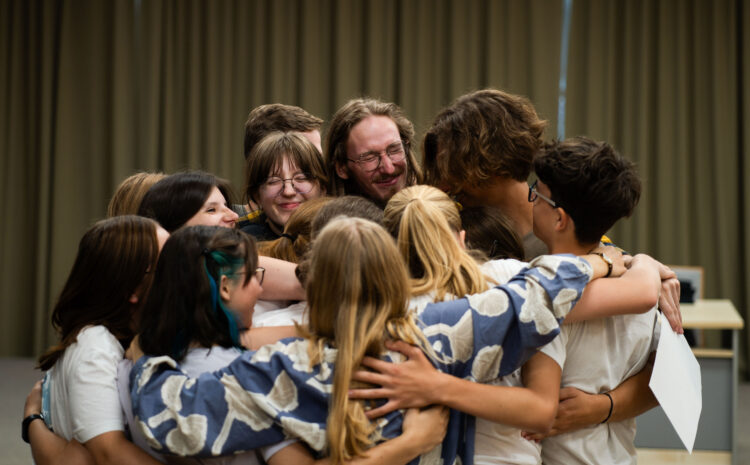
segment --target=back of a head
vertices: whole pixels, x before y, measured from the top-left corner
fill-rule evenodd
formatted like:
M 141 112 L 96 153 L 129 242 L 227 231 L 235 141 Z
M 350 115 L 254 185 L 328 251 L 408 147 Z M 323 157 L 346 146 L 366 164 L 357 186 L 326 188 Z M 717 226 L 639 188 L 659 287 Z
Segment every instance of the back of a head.
M 329 405 L 327 432 L 330 457 L 335 464 L 365 452 L 371 444 L 370 438 L 374 428 L 365 415 L 361 401 L 350 400 L 347 393 L 350 386 L 352 373 L 360 364 L 365 355 L 379 357 L 382 352 L 385 335 L 413 343 L 424 342 L 412 318 L 407 315 L 406 307 L 409 296 L 406 271 L 391 237 L 380 225 L 358 218 L 337 218 L 324 227 L 313 244 L 311 255 L 311 270 L 306 288 L 310 315 L 311 360 L 315 363 L 321 356 L 319 349 L 324 342 L 337 348 L 332 396 Z
M 211 193 L 214 187 L 218 188 L 227 201 L 231 203 L 231 190 L 228 182 L 209 173 L 198 171 L 184 171 L 167 176 L 156 183 L 148 190 L 144 196 L 138 211 L 139 215 L 154 219 L 170 233 L 182 226 L 199 211 Z
M 128 300 L 133 294 L 143 299 L 150 286 L 152 274 L 147 271 L 154 269 L 158 255 L 157 226 L 153 220 L 132 215 L 124 215 L 98 221 L 82 236 L 73 266 L 52 313 L 52 322 L 61 337 L 61 343 L 51 349 L 40 358 L 40 366 L 45 370 L 52 366 L 66 346 L 75 341 L 75 336 L 85 325 L 103 325 L 117 338 L 125 342 L 132 336 L 131 323 L 134 305 Z
M 291 215 L 284 228 L 284 232 L 279 238 L 272 241 L 263 242 L 258 244 L 259 254 L 295 263 L 299 262 L 307 250 L 311 240 L 312 223 L 321 209 L 334 199 L 330 197 L 323 197 L 309 200 L 301 204 Z
M 461 220 L 455 203 L 445 193 L 434 187 L 422 185 L 405 188 L 392 197 L 386 207 L 384 214 L 384 226 L 397 240 L 398 249 L 406 262 L 412 278 L 412 293 L 418 295 L 435 291 L 436 300 L 441 300 L 448 294 L 460 296 L 486 290 L 486 282 L 473 258 L 460 247 L 457 236 L 461 229 Z
M 394 103 L 382 101 L 370 98 L 358 98 L 351 100 L 341 107 L 334 115 L 327 130 L 324 147 L 324 157 L 327 170 L 330 174 L 328 190 L 329 195 L 343 195 L 357 192 L 350 185 L 347 190 L 347 180 L 342 179 L 335 175 L 337 165 L 345 165 L 348 159 L 347 150 L 347 144 L 352 128 L 364 119 L 370 116 L 385 116 L 389 118 L 396 124 L 406 155 L 408 173 L 407 178 L 407 186 L 422 182 L 422 171 L 415 154 L 414 126 L 406 117 L 402 109 Z
M 599 142 L 583 137 L 575 137 L 559 142 L 551 143 L 534 162 L 535 172 L 540 181 L 549 187 L 552 199 L 571 216 L 574 222 L 576 238 L 583 244 L 596 243 L 620 218 L 630 216 L 640 198 L 641 184 L 634 164 L 615 151 L 613 147 L 605 142 Z
M 320 129 L 324 120 L 312 115 L 300 107 L 281 104 L 266 104 L 254 108 L 249 114 L 245 124 L 244 153 L 245 159 L 248 158 L 254 146 L 267 135 L 276 131 L 286 132 L 290 131 L 299 132 L 307 132 Z
M 221 304 L 216 289 L 223 275 L 235 279 L 241 279 L 245 285 L 252 277 L 257 265 L 257 254 L 254 241 L 251 237 L 237 230 L 215 226 L 189 226 L 177 230 L 165 243 L 155 271 L 152 289 L 146 301 L 140 323 L 139 341 L 143 352 L 152 355 L 168 355 L 178 360 L 182 358 L 191 344 L 209 348 L 213 345 L 228 347 L 234 345 L 232 324 L 237 324 L 233 317 Z
M 490 260 L 511 258 L 521 260 L 525 257 L 522 241 L 516 232 L 512 222 L 499 208 L 490 206 L 477 206 L 475 207 L 464 207 L 460 212 L 461 222 L 466 233 L 466 244 L 468 248 L 481 252 Z
M 363 197 L 351 195 L 346 195 L 334 198 L 320 209 L 314 219 L 311 226 L 311 238 L 315 239 L 320 231 L 333 219 L 340 216 L 344 216 L 354 218 L 363 218 L 381 225 L 383 224 L 383 210 L 381 209 L 371 201 Z
M 168 175 L 160 172 L 155 173 L 145 172 L 138 172 L 126 178 L 120 183 L 108 205 L 107 213 L 107 217 L 111 217 L 123 215 L 137 215 L 142 200 L 148 190 L 156 183 Z
M 493 89 L 484 89 L 464 95 L 440 112 L 425 136 L 423 149 L 425 174 L 427 183 L 454 191 L 466 184 L 481 186 L 494 177 L 504 177 L 525 182 L 531 172 L 533 159 L 542 144 L 542 134 L 547 122 L 540 119 L 530 101 L 524 97 Z

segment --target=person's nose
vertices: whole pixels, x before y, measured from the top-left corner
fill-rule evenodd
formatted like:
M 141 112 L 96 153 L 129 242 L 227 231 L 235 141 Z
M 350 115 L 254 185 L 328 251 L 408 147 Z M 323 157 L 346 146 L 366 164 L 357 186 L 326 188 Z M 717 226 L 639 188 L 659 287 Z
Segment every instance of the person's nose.
M 229 207 L 228 206 L 224 206 L 224 217 L 225 221 L 230 222 L 236 222 L 239 216 L 236 212 Z
M 295 188 L 292 180 L 285 180 L 282 189 L 281 194 L 286 197 L 292 197 L 296 195 L 296 190 Z
M 380 154 L 381 158 L 380 171 L 385 174 L 391 174 L 396 171 L 393 162 L 390 158 L 385 151 Z

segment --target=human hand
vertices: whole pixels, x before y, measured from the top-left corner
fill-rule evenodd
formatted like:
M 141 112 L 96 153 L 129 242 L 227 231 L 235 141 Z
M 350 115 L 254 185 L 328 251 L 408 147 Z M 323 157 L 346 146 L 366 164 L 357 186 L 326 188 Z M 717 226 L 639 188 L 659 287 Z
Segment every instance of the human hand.
M 663 279 L 661 283 L 661 289 L 658 307 L 670 323 L 672 330 L 679 334 L 683 334 L 684 330 L 682 326 L 682 320 L 679 301 L 680 295 L 680 284 L 678 279 L 673 277 L 668 279 Z
M 553 436 L 598 424 L 604 420 L 608 415 L 610 403 L 606 396 L 586 393 L 578 389 L 570 387 L 565 387 L 560 389 L 560 400 L 554 424 L 547 434 L 532 433 L 524 431 L 521 436 L 529 440 L 539 441 L 543 438 Z
M 410 443 L 420 450 L 419 455 L 425 454 L 441 444 L 446 434 L 450 411 L 447 407 L 437 405 L 424 409 L 412 408 L 408 409 L 404 417 L 402 429 L 402 436 L 408 437 Z
M 139 337 L 140 336 L 136 335 L 131 342 L 128 348 L 125 353 L 125 357 L 130 360 L 134 363 L 138 361 L 144 354 L 139 345 Z
M 32 389 L 28 395 L 24 407 L 24 413 L 23 417 L 25 418 L 33 414 L 37 414 L 41 413 L 42 409 L 42 380 L 38 380 L 34 385 Z
M 436 403 L 436 399 L 433 395 L 437 384 L 435 380 L 440 374 L 431 364 L 420 348 L 413 346 L 402 341 L 386 341 L 386 347 L 391 350 L 397 351 L 407 356 L 408 360 L 401 363 L 392 363 L 366 356 L 361 364 L 375 371 L 359 370 L 353 374 L 351 379 L 380 386 L 380 388 L 362 389 L 351 389 L 348 396 L 352 399 L 389 399 L 385 404 L 366 412 L 367 417 L 371 419 L 377 418 L 397 409 L 413 407 L 422 407 Z

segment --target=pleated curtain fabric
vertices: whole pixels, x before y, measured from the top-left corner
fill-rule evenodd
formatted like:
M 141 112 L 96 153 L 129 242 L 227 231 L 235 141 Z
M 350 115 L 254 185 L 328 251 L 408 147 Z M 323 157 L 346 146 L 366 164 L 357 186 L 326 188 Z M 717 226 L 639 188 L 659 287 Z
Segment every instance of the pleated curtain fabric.
M 3 223 L 0 227 L 0 356 L 38 355 L 55 338 L 48 316 L 71 266 L 81 234 L 103 216 L 115 186 L 138 169 L 171 172 L 187 168 L 208 170 L 232 181 L 238 193 L 243 188 L 242 126 L 250 109 L 264 103 L 279 102 L 298 105 L 326 120 L 348 99 L 368 95 L 401 104 L 421 135 L 439 109 L 466 92 L 490 86 L 528 96 L 548 123 L 547 138 L 556 135 L 563 5 L 561 0 L 226 0 L 204 1 L 148 0 L 10 0 L 0 3 L 0 174 Z M 617 225 L 612 236 L 629 250 L 647 252 L 670 264 L 704 266 L 707 297 L 731 298 L 745 317 L 750 299 L 746 278 L 750 249 L 749 189 L 743 181 L 749 173 L 750 42 L 741 25 L 750 23 L 750 9 L 745 0 L 573 0 L 571 23 L 565 134 L 605 139 L 638 164 L 645 190 L 634 217 Z

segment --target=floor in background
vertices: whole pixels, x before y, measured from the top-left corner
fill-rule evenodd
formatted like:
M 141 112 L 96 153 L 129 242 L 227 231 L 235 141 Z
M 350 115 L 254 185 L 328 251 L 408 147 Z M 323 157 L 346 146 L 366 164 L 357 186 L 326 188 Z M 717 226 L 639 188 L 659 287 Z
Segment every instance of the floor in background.
M 33 369 L 34 363 L 31 359 L 9 358 L 0 358 L 0 423 L 0 465 L 32 465 L 32 461 L 29 447 L 20 439 L 20 425 L 23 413 L 23 406 L 27 395 L 36 380 L 41 376 L 39 371 Z M 750 383 L 741 383 L 739 387 L 737 417 L 738 421 L 737 442 L 738 451 L 737 464 L 750 464 Z M 717 462 L 713 460 L 711 454 L 706 455 L 708 461 L 698 461 L 701 457 L 696 456 L 685 458 L 680 455 L 659 455 L 647 450 L 641 461 L 641 465 L 664 464 L 721 464 L 721 459 Z

